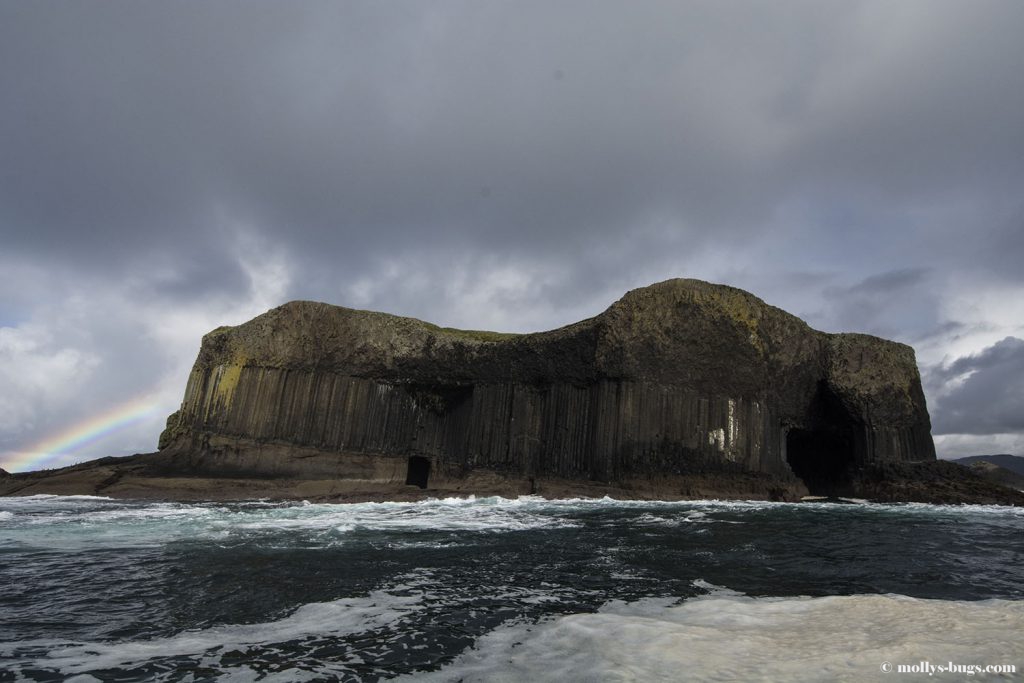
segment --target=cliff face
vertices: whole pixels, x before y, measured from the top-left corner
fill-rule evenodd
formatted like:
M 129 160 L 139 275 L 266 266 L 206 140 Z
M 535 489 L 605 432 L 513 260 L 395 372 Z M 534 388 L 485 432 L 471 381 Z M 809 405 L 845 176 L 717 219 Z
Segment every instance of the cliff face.
M 310 302 L 290 302 L 237 327 L 219 328 L 205 336 L 179 411 L 170 417 L 159 447 L 170 459 L 198 471 L 241 471 L 269 476 L 324 476 L 375 480 L 408 477 L 412 483 L 426 483 L 426 476 L 456 478 L 481 469 L 518 476 L 613 482 L 630 479 L 710 473 L 763 473 L 785 479 L 795 473 L 814 492 L 841 491 L 864 465 L 935 459 L 930 424 L 912 348 L 858 334 L 828 335 L 740 290 L 691 280 L 673 280 L 632 291 L 597 317 L 549 332 L 515 336 L 444 329 L 416 320 Z

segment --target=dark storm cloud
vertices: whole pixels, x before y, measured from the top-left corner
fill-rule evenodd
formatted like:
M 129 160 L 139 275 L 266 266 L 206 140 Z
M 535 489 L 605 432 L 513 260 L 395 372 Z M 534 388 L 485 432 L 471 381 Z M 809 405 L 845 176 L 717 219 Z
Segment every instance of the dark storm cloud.
M 963 377 L 947 395 L 940 398 L 933 410 L 933 426 L 936 433 L 988 434 L 1024 431 L 1024 339 L 1008 337 L 977 354 L 961 358 L 936 371 L 933 380 L 948 382 Z
M 500 250 L 529 257 L 579 254 L 618 234 L 661 223 L 662 234 L 637 234 L 654 251 L 671 235 L 685 235 L 692 251 L 711 241 L 752 239 L 786 199 L 817 191 L 818 220 L 858 206 L 849 255 L 865 258 L 871 247 L 900 246 L 890 226 L 893 197 L 927 200 L 951 189 L 985 194 L 992 178 L 1020 177 L 1022 96 L 1019 4 L 986 3 L 927 12 L 923 27 L 914 11 L 881 11 L 879 4 L 758 4 L 596 3 L 106 3 L 7 3 L 0 11 L 5 172 L 0 219 L 6 243 L 26 253 L 61 254 L 81 267 L 83 249 L 97 266 L 169 252 L 194 262 L 192 280 L 216 282 L 231 254 L 230 222 L 275 237 L 309 266 L 340 265 L 361 272 L 368 254 L 426 245 Z

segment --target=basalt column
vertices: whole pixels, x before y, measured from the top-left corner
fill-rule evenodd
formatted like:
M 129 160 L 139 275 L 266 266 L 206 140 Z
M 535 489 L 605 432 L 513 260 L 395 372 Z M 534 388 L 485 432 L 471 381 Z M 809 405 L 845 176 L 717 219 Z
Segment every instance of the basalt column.
M 851 469 L 863 463 L 934 459 L 929 421 L 911 348 L 865 335 L 826 335 L 743 291 L 691 280 L 673 280 L 630 292 L 599 316 L 549 332 L 515 335 L 445 329 L 417 320 L 311 302 L 291 302 L 236 327 L 220 328 L 205 336 L 179 411 L 170 418 L 160 448 L 196 468 L 242 467 L 271 476 L 294 476 L 296 468 L 336 477 L 382 476 L 426 487 L 434 476 L 457 477 L 479 469 L 525 477 L 555 477 L 606 482 L 674 474 L 746 472 L 801 477 L 813 490 L 839 490 Z M 302 454 L 282 465 L 280 453 Z

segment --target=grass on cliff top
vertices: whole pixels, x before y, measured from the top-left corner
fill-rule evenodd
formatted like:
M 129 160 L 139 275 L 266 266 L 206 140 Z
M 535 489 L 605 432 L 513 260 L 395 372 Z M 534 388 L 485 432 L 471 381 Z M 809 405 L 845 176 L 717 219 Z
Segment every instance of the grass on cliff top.
M 484 342 L 494 342 L 503 341 L 516 338 L 523 335 L 516 333 L 508 333 L 478 330 L 465 330 L 454 328 L 440 327 L 431 323 L 422 323 L 427 327 L 433 331 L 456 337 L 462 339 Z
M 208 335 L 214 335 L 221 334 L 234 329 L 234 326 L 224 325 L 219 326 L 208 333 Z
M 383 316 L 388 319 L 402 321 L 427 328 L 431 331 L 460 339 L 481 342 L 495 342 L 508 340 L 523 336 L 519 333 L 510 333 L 481 330 L 466 330 L 440 326 L 414 318 L 410 318 L 372 311 L 358 311 L 356 312 L 378 316 Z M 211 337 L 227 333 L 234 330 L 236 326 L 225 326 L 218 327 L 205 335 Z

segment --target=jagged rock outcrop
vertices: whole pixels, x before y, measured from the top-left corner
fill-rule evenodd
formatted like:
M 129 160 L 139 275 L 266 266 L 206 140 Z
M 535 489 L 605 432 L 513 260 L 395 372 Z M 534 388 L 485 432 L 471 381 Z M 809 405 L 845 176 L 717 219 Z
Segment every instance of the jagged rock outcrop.
M 671 280 L 630 292 L 597 317 L 548 332 L 514 335 L 444 329 L 417 320 L 305 301 L 290 302 L 237 327 L 221 327 L 205 336 L 179 411 L 170 417 L 159 444 L 168 468 L 199 473 L 426 482 L 427 477 L 454 480 L 482 470 L 522 478 L 616 483 L 665 477 L 755 475 L 783 482 L 801 480 L 814 492 L 846 493 L 858 471 L 880 464 L 935 460 L 929 420 L 913 350 L 908 346 L 860 334 L 827 334 L 739 289 L 691 280 Z

